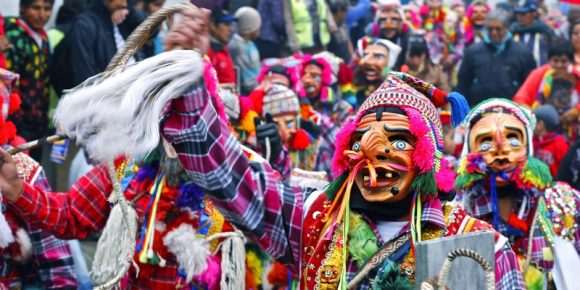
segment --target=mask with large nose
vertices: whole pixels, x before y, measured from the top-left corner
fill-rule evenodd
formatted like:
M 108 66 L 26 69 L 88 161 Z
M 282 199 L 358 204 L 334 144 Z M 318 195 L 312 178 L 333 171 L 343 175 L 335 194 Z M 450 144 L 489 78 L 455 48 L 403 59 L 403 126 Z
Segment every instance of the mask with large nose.
M 528 144 L 525 125 L 516 117 L 508 112 L 499 111 L 485 113 L 471 128 L 469 135 L 469 152 L 480 154 L 488 169 L 496 173 L 505 172 L 509 178 L 514 174 L 517 168 L 525 163 L 528 154 L 527 149 Z M 498 177 L 497 181 L 499 185 L 509 182 L 509 180 Z
M 401 111 L 400 113 L 386 112 L 373 112 L 364 116 L 357 125 L 355 133 L 351 136 L 351 150 L 357 153 L 357 158 L 350 159 L 352 164 L 365 160 L 365 164 L 358 170 L 355 181 L 364 199 L 369 202 L 383 202 L 390 203 L 400 201 L 410 194 L 411 184 L 417 175 L 418 169 L 414 165 L 412 160 L 416 139 L 409 131 L 410 122 L 408 117 Z

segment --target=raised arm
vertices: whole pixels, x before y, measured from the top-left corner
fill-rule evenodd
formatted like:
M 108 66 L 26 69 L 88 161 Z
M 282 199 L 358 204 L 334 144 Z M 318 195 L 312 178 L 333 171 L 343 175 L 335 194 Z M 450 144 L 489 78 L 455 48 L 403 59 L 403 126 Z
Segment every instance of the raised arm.
M 81 239 L 103 228 L 110 210 L 106 197 L 112 190 L 107 168 L 103 165 L 94 168 L 73 185 L 69 193 L 53 193 L 45 191 L 42 186 L 28 184 L 19 179 L 14 161 L 5 151 L 0 149 L 0 154 L 4 162 L 0 168 L 0 182 L 1 190 L 8 203 L 22 219 L 42 228 L 60 238 L 69 239 L 77 238 Z

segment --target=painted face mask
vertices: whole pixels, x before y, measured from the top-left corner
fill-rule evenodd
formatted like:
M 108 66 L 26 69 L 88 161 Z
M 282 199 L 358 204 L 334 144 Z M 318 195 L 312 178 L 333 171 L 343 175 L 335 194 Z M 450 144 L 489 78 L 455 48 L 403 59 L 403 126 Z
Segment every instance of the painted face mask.
M 369 202 L 396 202 L 402 200 L 410 194 L 410 187 L 417 174 L 417 169 L 413 164 L 412 156 L 415 149 L 416 138 L 409 131 L 410 122 L 407 116 L 400 114 L 383 112 L 382 114 L 373 113 L 365 116 L 361 119 L 351 140 L 351 149 L 349 155 L 353 164 L 365 158 L 366 162 L 362 166 L 354 179 L 364 199 Z
M 307 96 L 310 98 L 318 97 L 322 86 L 322 81 L 321 77 L 322 73 L 322 68 L 316 65 L 312 64 L 308 64 L 304 69 L 304 73 L 302 77 L 302 82 Z
M 466 189 L 489 177 L 496 177 L 490 179 L 490 187 L 502 186 L 514 182 L 518 188 L 543 188 L 551 182 L 551 176 L 548 168 L 544 163 L 533 157 L 533 149 L 531 142 L 536 121 L 534 115 L 528 110 L 508 100 L 502 99 L 489 99 L 475 106 L 467 116 L 463 123 L 466 128 L 466 137 L 463 148 L 462 158 L 459 164 L 458 175 L 455 186 L 459 189 Z
M 504 112 L 501 110 L 498 112 L 491 112 L 484 114 L 482 118 L 475 123 L 471 129 L 469 136 L 469 148 L 471 152 L 480 154 L 484 162 L 489 170 L 500 175 L 497 180 L 497 185 L 507 184 L 518 167 L 525 163 L 527 156 L 528 139 L 526 135 L 526 126 L 517 118 L 508 112 Z
M 386 75 L 385 70 L 389 67 L 388 64 L 389 52 L 386 47 L 381 45 L 375 44 L 366 47 L 364 54 L 359 64 L 359 69 L 364 73 L 365 77 L 368 82 L 381 82 Z

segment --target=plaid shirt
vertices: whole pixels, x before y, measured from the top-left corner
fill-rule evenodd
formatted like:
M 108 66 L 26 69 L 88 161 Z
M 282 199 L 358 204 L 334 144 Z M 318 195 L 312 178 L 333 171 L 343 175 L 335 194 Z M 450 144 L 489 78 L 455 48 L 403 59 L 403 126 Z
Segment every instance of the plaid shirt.
M 39 283 L 46 289 L 76 289 L 77 283 L 76 273 L 72 256 L 70 249 L 67 243 L 57 239 L 51 234 L 37 226 L 23 221 L 19 221 L 29 235 L 32 246 L 32 259 L 26 268 L 26 272 L 22 278 L 24 284 Z M 35 181 L 34 185 L 47 191 L 51 189 L 43 170 L 39 169 L 40 171 Z M 9 272 L 11 268 L 16 267 L 14 262 L 2 258 L 1 267 L 2 274 Z M 6 289 L 10 286 L 3 283 L 11 283 L 7 280 L 1 278 L 1 282 Z M 14 207 L 8 207 L 8 210 L 14 210 Z
M 164 134 L 172 143 L 178 154 L 180 160 L 193 181 L 211 195 L 217 207 L 221 209 L 224 216 L 247 234 L 272 256 L 281 262 L 291 266 L 295 273 L 300 273 L 300 247 L 302 224 L 308 205 L 306 201 L 311 192 L 289 187 L 280 181 L 276 173 L 264 159 L 254 158 L 250 161 L 245 155 L 242 147 L 228 129 L 226 122 L 220 120 L 214 108 L 208 101 L 209 97 L 203 86 L 198 86 L 180 98 L 174 100 L 163 128 Z M 496 272 L 498 289 L 523 289 L 523 283 L 515 256 L 508 245 L 496 252 Z M 423 212 L 423 218 L 438 225 L 444 225 L 444 218 L 440 207 L 427 207 Z M 351 259 L 348 266 L 347 278 L 352 278 L 357 268 Z
M 462 193 L 465 211 L 474 216 L 485 220 L 491 222 L 492 218 L 493 208 L 491 198 L 486 189 L 480 183 Z M 531 221 L 538 203 L 538 198 L 542 193 L 535 188 L 522 192 L 516 196 L 512 212 L 517 215 L 520 215 L 520 219 L 524 221 Z M 552 269 L 553 265 L 552 259 L 546 260 L 543 259 L 543 249 L 549 247 L 549 244 L 542 233 L 538 223 L 536 227 L 530 230 L 534 232 L 531 251 L 532 261 L 542 268 L 548 270 Z M 527 237 L 519 238 L 508 232 L 508 226 L 506 222 L 500 218 L 498 231 L 509 238 L 516 252 L 523 255 L 527 253 L 529 240 Z M 574 235 L 574 246 L 580 254 L 580 230 L 577 230 Z M 580 208 L 580 199 L 575 202 Z
M 34 222 L 59 237 L 67 239 L 77 238 L 82 239 L 104 228 L 111 209 L 107 197 L 112 191 L 112 186 L 106 165 L 100 165 L 93 168 L 73 185 L 68 193 L 48 193 L 45 188 L 41 186 L 25 184 L 23 193 L 15 201 L 11 203 L 20 216 L 25 219 Z M 152 265 L 139 264 L 142 273 L 136 278 L 135 270 L 132 266 L 129 275 L 132 279 L 129 283 L 132 289 L 175 289 L 179 279 L 177 262 L 173 256 L 168 256 L 166 267 L 159 267 Z M 141 194 L 139 182 L 131 182 L 125 192 L 126 197 L 130 200 Z M 136 206 L 136 210 L 142 221 L 145 209 Z M 181 287 L 187 287 L 183 281 Z M 146 193 L 143 198 L 149 198 Z M 142 274 L 146 271 L 147 275 Z

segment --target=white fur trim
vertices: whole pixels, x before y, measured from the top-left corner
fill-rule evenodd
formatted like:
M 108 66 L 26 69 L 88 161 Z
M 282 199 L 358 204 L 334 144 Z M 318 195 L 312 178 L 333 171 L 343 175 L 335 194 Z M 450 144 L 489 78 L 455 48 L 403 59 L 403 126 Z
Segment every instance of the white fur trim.
M 16 257 L 12 258 L 16 261 L 20 263 L 24 263 L 28 261 L 29 261 L 32 256 L 33 252 L 32 247 L 32 243 L 30 237 L 26 231 L 22 228 L 20 228 L 15 232 L 16 237 L 16 241 L 18 244 L 20 248 L 20 255 Z
M 181 268 L 183 268 L 187 274 L 186 279 L 186 283 L 190 283 L 194 276 L 201 274 L 207 270 L 208 264 L 208 259 L 211 253 L 209 243 L 207 240 L 197 238 L 195 229 L 190 224 L 181 224 L 179 227 L 167 233 L 163 240 L 164 245 L 167 247 L 168 251 L 174 254 Z
M 82 86 L 67 93 L 58 104 L 55 116 L 56 122 L 63 127 L 65 134 L 76 138 L 78 142 L 84 145 L 93 158 L 103 161 L 112 160 L 119 156 L 143 156 L 158 146 L 160 140 L 159 123 L 161 115 L 167 104 L 173 99 L 179 97 L 193 86 L 203 75 L 204 67 L 200 53 L 190 50 L 175 50 L 170 52 L 163 53 L 140 62 L 103 80 L 98 75 L 84 82 Z
M 6 248 L 10 243 L 14 242 L 14 237 L 12 231 L 12 230 L 8 224 L 6 218 L 0 209 L 0 248 Z M 2 198 L 0 194 L 0 206 L 1 208 L 2 202 Z

